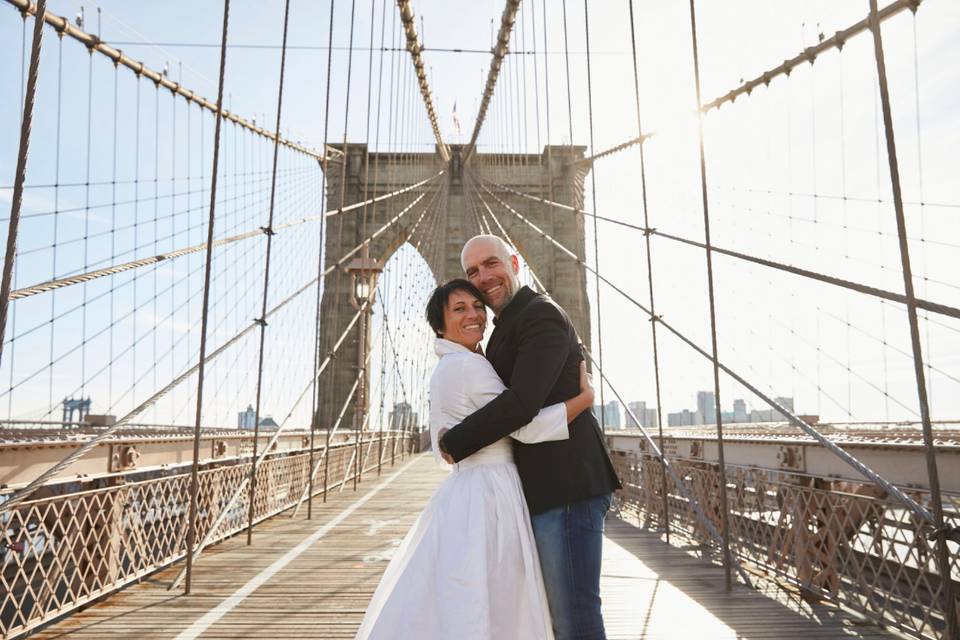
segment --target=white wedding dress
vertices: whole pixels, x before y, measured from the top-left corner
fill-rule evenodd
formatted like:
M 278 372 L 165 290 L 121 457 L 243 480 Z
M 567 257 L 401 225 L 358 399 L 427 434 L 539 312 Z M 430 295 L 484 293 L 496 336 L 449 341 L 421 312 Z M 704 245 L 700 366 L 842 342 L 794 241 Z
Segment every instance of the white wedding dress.
M 504 438 L 454 465 L 451 475 L 442 482 L 395 553 L 370 603 L 357 639 L 476 640 L 537 640 L 554 637 L 535 542 L 509 438 Z M 448 340 L 436 339 L 436 352 L 440 358 L 430 384 L 430 420 L 432 448 L 437 453 L 438 430 L 453 427 L 501 393 L 506 388 L 486 358 Z M 511 435 L 526 444 L 569 438 L 565 406 L 561 403 L 543 409 L 533 422 Z

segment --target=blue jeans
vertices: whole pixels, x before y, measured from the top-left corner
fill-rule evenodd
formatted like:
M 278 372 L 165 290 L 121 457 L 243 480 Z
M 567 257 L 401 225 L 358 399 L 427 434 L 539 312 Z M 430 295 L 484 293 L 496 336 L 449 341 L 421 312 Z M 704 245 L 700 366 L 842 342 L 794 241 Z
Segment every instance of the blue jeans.
M 601 566 L 604 519 L 611 502 L 611 494 L 606 494 L 555 508 L 532 517 L 532 524 L 541 564 L 556 640 L 604 640 L 605 636 L 599 589 Z

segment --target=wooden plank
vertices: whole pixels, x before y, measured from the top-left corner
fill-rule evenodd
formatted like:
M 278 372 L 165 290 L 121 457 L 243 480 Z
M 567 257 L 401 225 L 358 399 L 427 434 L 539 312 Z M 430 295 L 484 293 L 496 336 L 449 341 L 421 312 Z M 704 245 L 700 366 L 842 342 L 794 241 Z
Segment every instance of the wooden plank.
M 340 516 L 342 520 L 201 633 L 203 639 L 322 637 L 333 639 L 354 637 L 369 599 L 396 547 L 446 472 L 427 455 L 416 458 L 404 472 L 408 460 L 385 470 L 383 478 L 367 476 L 358 491 L 333 492 L 327 503 L 315 502 L 313 521 L 305 520 L 305 509 L 294 521 L 284 514 L 257 527 L 252 546 L 247 547 L 243 536 L 234 537 L 205 552 L 197 564 L 191 596 L 165 590 L 179 568 L 172 567 L 33 635 L 37 638 L 171 638 L 177 636 L 298 545 Z M 707 637 L 712 638 L 891 638 L 876 626 L 860 625 L 850 616 L 827 606 L 813 607 L 776 591 L 777 600 L 745 587 L 724 593 L 721 569 L 662 542 L 656 535 L 610 517 L 605 540 L 602 591 L 605 620 L 610 639 Z M 356 507 L 381 481 L 391 478 L 390 484 Z

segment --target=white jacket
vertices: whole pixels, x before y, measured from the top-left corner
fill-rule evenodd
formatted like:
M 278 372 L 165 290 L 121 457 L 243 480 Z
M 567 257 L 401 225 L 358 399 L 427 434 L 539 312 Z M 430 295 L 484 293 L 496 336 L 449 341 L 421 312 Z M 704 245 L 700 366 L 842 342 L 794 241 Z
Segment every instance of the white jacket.
M 432 447 L 437 460 L 441 461 L 438 444 L 438 434 L 440 430 L 453 428 L 465 418 L 491 401 L 507 388 L 484 356 L 470 351 L 462 345 L 442 338 L 436 338 L 435 350 L 440 359 L 433 373 L 430 384 L 430 427 Z M 512 433 L 511 437 L 526 444 L 569 439 L 566 408 L 563 402 L 542 409 L 532 422 Z M 512 449 L 508 438 L 504 438 L 475 453 L 455 466 L 460 468 L 480 463 L 513 462 Z

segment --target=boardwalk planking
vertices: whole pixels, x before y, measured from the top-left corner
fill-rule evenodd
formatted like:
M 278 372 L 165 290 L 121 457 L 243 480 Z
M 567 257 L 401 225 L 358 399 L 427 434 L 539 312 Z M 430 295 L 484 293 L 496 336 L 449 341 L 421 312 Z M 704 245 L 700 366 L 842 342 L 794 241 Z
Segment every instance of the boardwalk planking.
M 294 521 L 282 515 L 257 527 L 251 548 L 240 535 L 207 551 L 197 564 L 192 596 L 165 590 L 178 568 L 170 568 L 32 636 L 39 639 L 175 638 L 224 602 L 312 535 L 319 538 L 242 599 L 196 636 L 204 639 L 273 638 L 352 638 L 381 574 L 401 538 L 446 472 L 425 455 L 387 469 L 382 478 L 368 476 L 358 491 L 333 492 L 327 503 L 316 502 L 312 522 L 301 513 Z M 610 517 L 605 544 L 602 591 L 608 634 L 611 639 L 654 638 L 887 638 L 891 636 L 830 607 L 804 605 L 780 592 L 778 601 L 741 586 L 731 594 L 724 593 L 721 569 L 662 543 L 657 536 Z M 355 505 L 383 482 L 389 483 L 359 505 Z

